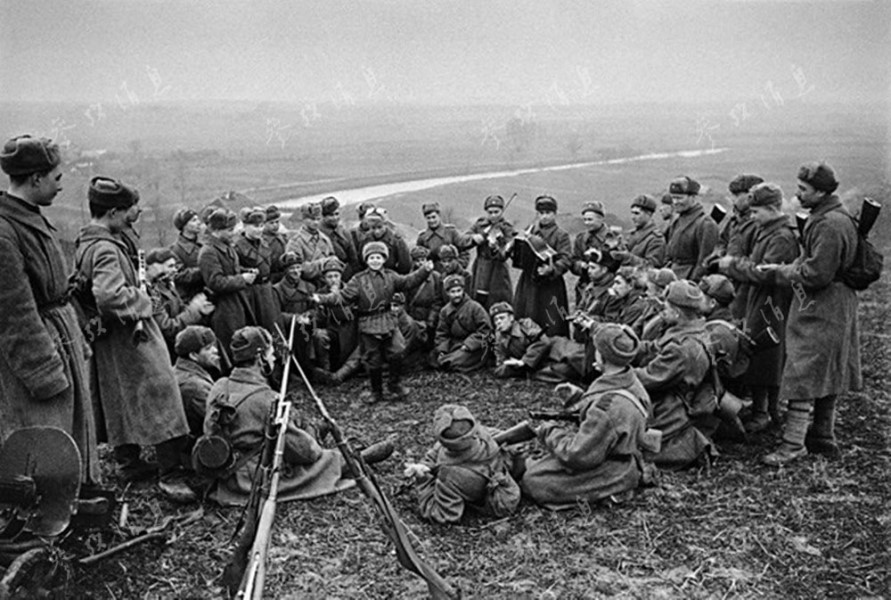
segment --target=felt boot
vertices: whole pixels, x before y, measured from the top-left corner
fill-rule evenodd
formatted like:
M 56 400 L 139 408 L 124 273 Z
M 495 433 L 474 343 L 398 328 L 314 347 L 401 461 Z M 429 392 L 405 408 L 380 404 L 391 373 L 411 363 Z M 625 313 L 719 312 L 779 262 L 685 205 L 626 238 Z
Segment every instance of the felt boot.
M 781 466 L 807 455 L 808 451 L 804 444 L 814 404 L 814 400 L 790 400 L 786 423 L 783 432 L 782 443 L 778 449 L 762 458 L 763 463 L 770 466 Z
M 372 404 L 380 402 L 384 400 L 383 387 L 383 374 L 382 369 L 370 369 L 369 376 L 371 389 L 366 391 L 361 394 L 361 399 L 368 404 Z
M 813 424 L 806 434 L 805 445 L 810 452 L 821 454 L 831 458 L 836 458 L 840 456 L 840 452 L 834 433 L 837 397 L 833 395 L 815 400 Z

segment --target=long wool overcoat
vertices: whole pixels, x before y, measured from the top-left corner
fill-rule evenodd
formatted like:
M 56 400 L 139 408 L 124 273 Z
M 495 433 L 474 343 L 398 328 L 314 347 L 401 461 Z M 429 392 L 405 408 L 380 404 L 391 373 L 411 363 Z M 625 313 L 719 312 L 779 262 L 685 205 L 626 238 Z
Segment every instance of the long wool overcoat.
M 850 215 L 836 196 L 832 196 L 821 205 L 812 210 L 804 230 L 802 254 L 793 264 L 781 266 L 777 272 L 778 281 L 792 287 L 793 296 L 786 332 L 787 359 L 784 369 L 781 395 L 790 399 L 804 399 L 819 398 L 859 389 L 862 383 L 857 315 L 858 301 L 855 291 L 839 280 L 841 273 L 850 268 L 856 251 L 857 233 Z
M 66 293 L 68 268 L 53 228 L 40 212 L 19 199 L 0 192 L 0 293 L 0 444 L 16 429 L 33 426 L 51 426 L 61 428 L 72 436 L 80 450 L 83 467 L 83 482 L 98 482 L 99 472 L 96 433 L 85 353 L 86 346 L 74 309 L 66 302 L 60 300 Z
M 512 225 L 508 222 L 500 219 L 492 223 L 485 217 L 480 217 L 469 230 L 468 235 L 479 234 L 487 238 L 481 244 L 476 246 L 476 256 L 472 268 L 472 290 L 468 291 L 469 295 L 487 309 L 497 302 L 512 302 L 512 283 L 509 269 L 506 262 L 508 256 L 504 249 L 506 244 L 514 237 L 515 233 Z M 488 240 L 488 232 L 491 226 L 492 231 L 500 232 L 498 236 L 498 243 L 490 244 Z
M 564 276 L 571 263 L 571 245 L 569 235 L 555 223 L 543 227 L 536 223 L 529 235 L 539 235 L 556 253 L 552 260 L 552 271 L 543 277 L 534 270 L 524 269 L 521 274 L 515 292 L 513 304 L 516 318 L 529 317 L 540 325 L 548 336 L 569 336 L 568 317 L 568 299 Z
M 152 303 L 148 294 L 138 287 L 137 274 L 122 242 L 107 229 L 90 223 L 82 228 L 77 239 L 76 262 L 79 266 L 79 272 L 89 283 L 104 330 L 92 343 L 93 356 L 91 360 L 92 392 L 103 413 L 108 442 L 114 447 L 126 444 L 154 445 L 188 433 L 188 426 L 181 398 L 162 334 L 152 315 Z M 142 323 L 147 340 L 134 344 L 134 331 L 138 319 Z
M 239 259 L 235 250 L 229 243 L 209 235 L 206 242 L 202 247 L 199 254 L 199 264 L 205 284 L 212 293 L 212 297 L 215 307 L 211 317 L 211 326 L 225 353 L 229 354 L 229 345 L 234 332 L 247 325 L 256 325 L 256 320 L 247 293 L 248 284 L 240 274 L 241 270 Z
M 667 243 L 665 250 L 666 263 L 679 279 L 686 279 L 697 280 L 706 273 L 705 260 L 713 252 L 718 240 L 718 226 L 704 211 L 702 205 L 696 204 L 688 210 L 680 214 L 669 224 L 666 235 Z

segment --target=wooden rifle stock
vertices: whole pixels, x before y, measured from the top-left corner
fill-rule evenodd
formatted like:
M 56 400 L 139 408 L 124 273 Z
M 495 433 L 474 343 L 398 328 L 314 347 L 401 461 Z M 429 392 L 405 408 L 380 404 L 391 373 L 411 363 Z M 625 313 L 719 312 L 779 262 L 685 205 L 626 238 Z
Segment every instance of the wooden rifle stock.
M 536 438 L 536 432 L 531 426 L 529 420 L 524 420 L 506 430 L 500 432 L 493 436 L 493 440 L 500 445 L 508 445 L 520 443 Z

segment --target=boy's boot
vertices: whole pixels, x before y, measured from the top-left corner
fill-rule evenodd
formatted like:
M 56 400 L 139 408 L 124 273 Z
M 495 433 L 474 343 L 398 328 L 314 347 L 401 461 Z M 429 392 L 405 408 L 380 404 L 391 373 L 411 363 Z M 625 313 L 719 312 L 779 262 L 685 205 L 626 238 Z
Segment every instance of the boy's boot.
M 401 384 L 401 376 L 403 365 L 402 357 L 391 360 L 389 364 L 389 373 L 388 386 L 389 392 L 393 395 L 395 400 L 407 400 L 410 392 L 408 388 Z
M 369 404 L 372 404 L 380 402 L 384 400 L 383 387 L 383 371 L 379 368 L 369 370 L 369 375 L 371 390 L 363 392 L 361 396 L 364 401 Z

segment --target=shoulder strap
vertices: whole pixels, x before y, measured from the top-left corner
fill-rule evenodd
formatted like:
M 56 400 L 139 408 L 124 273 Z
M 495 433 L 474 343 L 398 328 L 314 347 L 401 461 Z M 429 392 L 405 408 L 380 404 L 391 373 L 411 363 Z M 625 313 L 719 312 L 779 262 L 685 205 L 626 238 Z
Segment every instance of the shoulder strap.
M 629 391 L 625 389 L 614 389 L 609 391 L 605 393 L 614 393 L 624 397 L 631 401 L 632 403 L 644 417 L 645 419 L 648 418 L 648 413 L 646 409 L 643 404 L 637 396 L 633 394 Z

